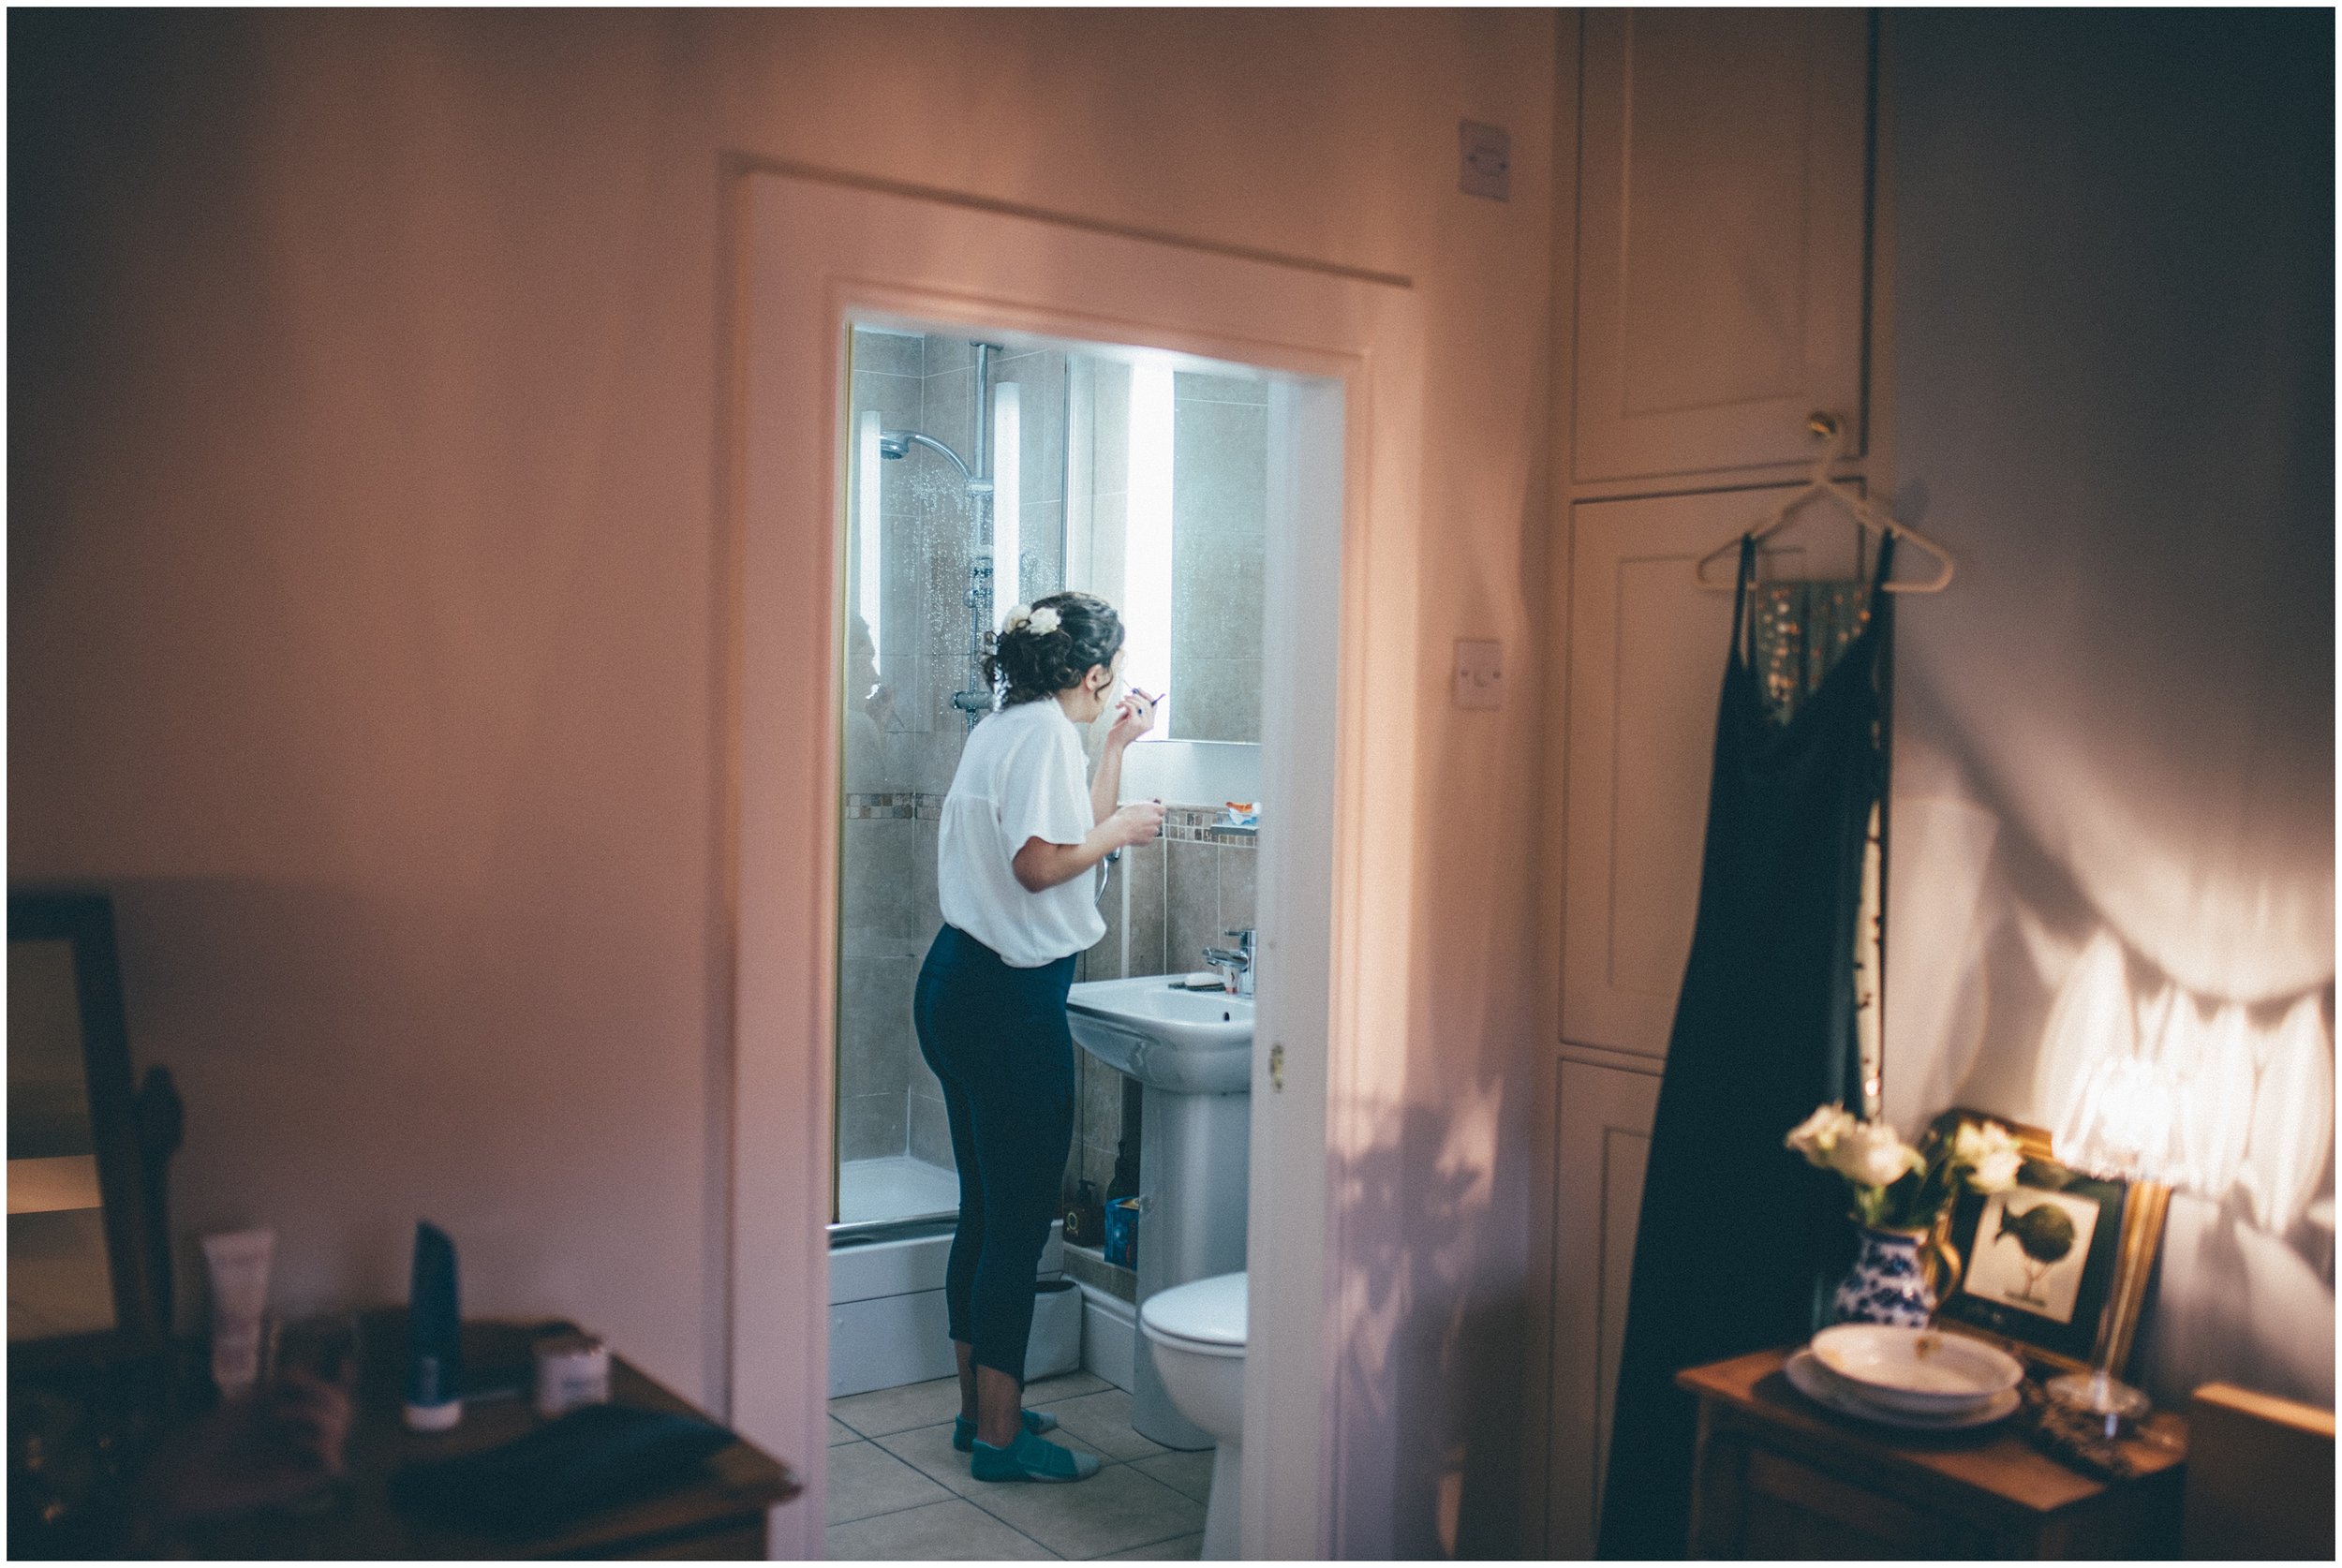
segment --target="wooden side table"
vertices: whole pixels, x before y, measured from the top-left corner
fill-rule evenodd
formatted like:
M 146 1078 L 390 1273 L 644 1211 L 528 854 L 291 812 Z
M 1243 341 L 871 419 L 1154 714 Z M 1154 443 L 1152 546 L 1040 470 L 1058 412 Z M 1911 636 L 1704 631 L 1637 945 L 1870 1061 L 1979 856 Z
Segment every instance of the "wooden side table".
M 398 1313 L 373 1314 L 368 1324 L 366 1371 L 348 1448 L 348 1474 L 328 1492 L 306 1505 L 188 1530 L 185 1544 L 205 1559 L 376 1561 L 387 1559 L 658 1558 L 758 1561 L 766 1557 L 768 1509 L 798 1495 L 801 1486 L 788 1467 L 743 1441 L 715 1454 L 695 1474 L 659 1492 L 587 1515 L 545 1534 L 493 1535 L 460 1528 L 393 1504 L 390 1478 L 406 1465 L 469 1454 L 516 1438 L 541 1424 L 526 1396 L 468 1403 L 461 1426 L 444 1434 L 417 1434 L 405 1428 L 398 1411 L 395 1372 L 404 1323 Z M 697 1416 L 704 1413 L 618 1356 L 612 1356 L 612 1396 L 615 1402 Z M 465 1324 L 467 1365 L 479 1365 L 482 1348 L 499 1337 L 525 1349 L 526 1331 L 517 1325 Z
M 1689 1543 L 1692 1557 L 1732 1559 L 2044 1559 L 2173 1558 L 2178 1555 L 2186 1427 L 2168 1413 L 2148 1418 L 2153 1441 L 2127 1443 L 2141 1473 L 2118 1483 L 2097 1480 L 2049 1457 L 2007 1424 L 1978 1434 L 1918 1434 L 1847 1419 L 1816 1407 L 1793 1390 L 1782 1372 L 1788 1352 L 1768 1351 L 1682 1371 L 1675 1381 L 1699 1399 Z

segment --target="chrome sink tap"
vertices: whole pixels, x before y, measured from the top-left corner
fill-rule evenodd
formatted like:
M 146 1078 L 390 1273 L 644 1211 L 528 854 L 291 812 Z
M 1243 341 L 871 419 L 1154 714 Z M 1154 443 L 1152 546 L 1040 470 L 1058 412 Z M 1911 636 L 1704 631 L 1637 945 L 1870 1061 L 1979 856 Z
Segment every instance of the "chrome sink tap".
M 1254 995 L 1255 933 L 1254 928 L 1231 928 L 1223 933 L 1238 940 L 1234 948 L 1205 946 L 1203 955 L 1208 965 L 1221 973 L 1223 988 L 1228 993 L 1249 998 Z

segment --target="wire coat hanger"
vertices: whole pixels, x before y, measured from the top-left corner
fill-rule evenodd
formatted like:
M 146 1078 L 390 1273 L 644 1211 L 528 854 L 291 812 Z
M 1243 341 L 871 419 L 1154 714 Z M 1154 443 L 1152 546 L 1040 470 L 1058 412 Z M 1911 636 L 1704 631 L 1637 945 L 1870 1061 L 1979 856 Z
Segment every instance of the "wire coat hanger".
M 1880 536 L 1895 536 L 1938 560 L 1942 570 L 1932 579 L 1913 582 L 1890 581 L 1881 585 L 1888 591 L 1899 593 L 1936 593 L 1950 584 L 1957 564 L 1949 550 L 1831 478 L 1830 470 L 1850 443 L 1847 424 L 1835 416 L 1818 411 L 1808 418 L 1809 429 L 1829 443 L 1807 484 L 1784 500 L 1758 525 L 1737 532 L 1695 561 L 1692 574 L 1697 586 L 1713 591 L 1731 591 L 1735 582 L 1712 580 L 1706 572 L 1710 563 L 1738 551 L 1743 538 L 1759 541 L 1786 525 L 1793 514 L 1811 501 L 1826 498 L 1834 502 L 1859 525 Z

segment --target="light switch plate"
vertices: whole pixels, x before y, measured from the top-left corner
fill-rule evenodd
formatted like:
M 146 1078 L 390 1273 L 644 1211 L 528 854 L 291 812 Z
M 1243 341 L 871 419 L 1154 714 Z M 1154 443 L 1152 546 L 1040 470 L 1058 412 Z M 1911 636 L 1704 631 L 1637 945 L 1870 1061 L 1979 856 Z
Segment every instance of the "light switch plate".
M 1503 707 L 1502 643 L 1494 640 L 1460 640 L 1456 641 L 1452 696 L 1457 708 L 1490 710 Z
M 1461 166 L 1459 187 L 1463 193 L 1502 201 L 1509 200 L 1509 134 L 1504 127 L 1467 121 L 1460 122 Z

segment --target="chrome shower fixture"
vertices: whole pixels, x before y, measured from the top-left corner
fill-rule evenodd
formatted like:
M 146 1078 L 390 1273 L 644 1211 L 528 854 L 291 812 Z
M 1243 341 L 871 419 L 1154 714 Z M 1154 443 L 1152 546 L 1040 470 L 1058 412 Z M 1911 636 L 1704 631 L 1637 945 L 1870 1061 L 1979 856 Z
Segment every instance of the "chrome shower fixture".
M 883 459 L 899 460 L 907 456 L 913 443 L 928 448 L 949 460 L 963 475 L 968 495 L 986 497 L 995 491 L 988 468 L 988 457 L 991 441 L 991 356 L 1000 350 L 997 345 L 979 343 L 973 345 L 976 373 L 974 465 L 971 465 L 949 445 L 922 432 L 899 430 L 882 430 L 879 441 L 880 453 Z
M 990 494 L 994 488 L 991 480 L 977 475 L 951 446 L 923 433 L 912 431 L 885 430 L 880 434 L 879 448 L 882 458 L 895 460 L 905 458 L 913 443 L 931 449 L 948 460 L 963 474 L 969 495 L 982 496 Z

